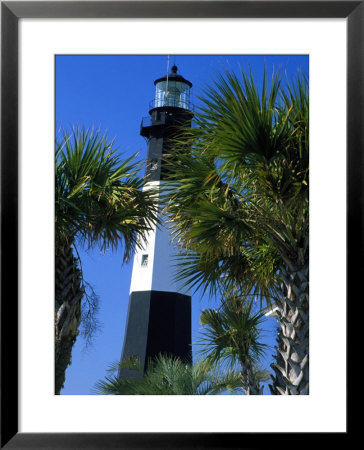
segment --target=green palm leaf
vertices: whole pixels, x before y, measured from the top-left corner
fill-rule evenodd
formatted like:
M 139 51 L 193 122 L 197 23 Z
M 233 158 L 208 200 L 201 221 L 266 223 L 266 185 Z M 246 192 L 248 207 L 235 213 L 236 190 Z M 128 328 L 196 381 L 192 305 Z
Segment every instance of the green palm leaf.
M 115 249 L 120 243 L 124 243 L 125 259 L 129 258 L 134 245 L 140 245 L 141 239 L 157 219 L 155 197 L 156 193 L 152 190 L 142 190 L 146 180 L 138 175 L 141 168 L 141 163 L 135 161 L 135 156 L 122 160 L 106 137 L 89 131 L 76 129 L 70 134 L 64 133 L 63 137 L 56 145 L 56 234 L 57 238 L 63 241 L 72 242 L 76 238 L 90 248 L 97 245 L 103 250 L 109 247 Z
M 202 360 L 193 365 L 187 365 L 183 363 L 177 358 L 168 357 L 160 355 L 154 361 L 149 364 L 147 372 L 142 377 L 136 378 L 119 378 L 117 374 L 107 376 L 104 380 L 98 381 L 95 386 L 94 393 L 102 395 L 211 395 L 220 393 L 227 390 L 231 393 L 234 393 L 241 389 L 241 375 L 233 370 L 222 371 L 215 367 L 211 367 L 207 362 Z
M 240 79 L 236 74 L 227 72 L 217 77 L 215 83 L 205 88 L 201 109 L 196 115 L 195 125 L 189 128 L 184 127 L 175 143 L 177 154 L 169 168 L 169 178 L 164 199 L 174 239 L 181 251 L 179 278 L 194 287 L 215 292 L 224 286 L 234 285 L 247 295 L 254 293 L 269 303 L 276 298 L 276 287 L 280 264 L 297 258 L 302 241 L 307 247 L 308 227 L 308 106 L 307 81 L 300 77 L 296 83 L 283 85 L 279 74 L 273 74 L 269 84 L 265 73 L 259 90 L 252 76 L 242 73 Z M 192 149 L 186 153 L 186 146 Z

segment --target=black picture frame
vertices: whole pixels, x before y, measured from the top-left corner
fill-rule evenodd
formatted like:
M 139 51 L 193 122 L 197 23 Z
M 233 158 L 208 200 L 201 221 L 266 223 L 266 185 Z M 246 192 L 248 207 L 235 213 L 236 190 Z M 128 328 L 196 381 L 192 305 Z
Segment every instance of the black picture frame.
M 12 449 L 127 449 L 152 448 L 156 449 L 177 448 L 195 449 L 210 448 L 218 449 L 237 448 L 270 448 L 280 445 L 282 438 L 268 433 L 64 433 L 18 433 L 18 302 L 18 81 L 18 21 L 22 18 L 229 18 L 347 18 L 347 26 L 347 200 L 347 313 L 349 300 L 354 301 L 364 272 L 363 243 L 363 218 L 364 188 L 363 184 L 364 126 L 364 1 L 240 1 L 97 1 L 87 2 L 7 1 L 1 2 L 1 216 L 1 448 Z M 327 433 L 303 433 L 299 438 L 300 445 L 309 443 L 312 438 L 316 445 L 327 442 Z M 334 433 L 335 443 L 339 445 L 349 438 L 349 412 L 347 413 L 347 433 Z M 288 438 L 296 440 L 298 436 Z

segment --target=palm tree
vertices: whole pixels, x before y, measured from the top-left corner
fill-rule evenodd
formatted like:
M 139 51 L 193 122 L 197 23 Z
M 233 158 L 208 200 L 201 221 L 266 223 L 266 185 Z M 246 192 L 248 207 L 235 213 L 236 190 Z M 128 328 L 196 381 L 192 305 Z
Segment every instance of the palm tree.
M 119 244 L 124 244 L 124 260 L 128 259 L 135 245 L 141 245 L 143 236 L 152 226 L 156 218 L 154 194 L 152 190 L 142 190 L 145 180 L 138 176 L 139 164 L 133 162 L 134 157 L 123 160 L 118 156 L 106 136 L 94 132 L 74 129 L 72 133 L 64 133 L 62 139 L 56 143 L 55 192 L 55 393 L 59 394 L 65 380 L 65 371 L 70 362 L 72 349 L 79 331 L 82 313 L 81 309 L 82 299 L 85 294 L 85 284 L 79 259 L 76 244 L 84 245 L 88 248 L 98 247 L 103 250 L 107 248 L 116 249 Z
M 225 297 L 222 305 L 218 310 L 214 309 L 207 309 L 202 311 L 200 319 L 201 323 L 204 327 L 200 344 L 202 348 L 201 354 L 206 358 L 208 362 L 213 364 L 219 361 L 226 360 L 232 366 L 237 362 L 241 367 L 241 375 L 242 387 L 246 395 L 263 395 L 263 386 L 260 385 L 260 381 L 267 381 L 269 378 L 268 372 L 260 370 L 258 364 L 259 360 L 264 354 L 266 345 L 260 342 L 260 339 L 262 330 L 260 326 L 264 319 L 264 313 L 258 312 L 252 313 L 253 301 L 245 302 L 240 298 L 233 295 Z
M 258 295 L 264 305 L 275 301 L 280 327 L 272 390 L 272 394 L 308 394 L 309 383 L 308 358 L 309 301 L 308 288 L 309 223 L 308 192 L 308 87 L 306 79 L 300 75 L 295 82 L 283 84 L 279 75 L 274 75 L 269 85 L 265 73 L 259 90 L 251 75 L 241 74 L 241 79 L 235 73 L 226 72 L 204 90 L 200 112 L 195 114 L 195 126 L 180 130 L 180 139 L 174 145 L 181 150 L 169 170 L 169 186 L 167 208 L 175 241 L 182 250 L 179 278 L 192 287 L 215 290 L 235 288 L 243 296 Z M 186 146 L 192 149 L 186 153 Z
M 107 376 L 104 380 L 100 380 L 95 387 L 95 393 L 102 395 L 211 395 L 220 393 L 227 390 L 231 393 L 238 391 L 241 385 L 241 374 L 232 370 L 228 370 L 222 373 L 217 369 L 210 366 L 207 362 L 202 360 L 193 365 L 186 364 L 177 358 L 169 357 L 163 355 L 159 355 L 154 359 L 153 363 L 149 364 L 146 372 L 143 377 L 133 378 L 121 378 L 117 375 L 120 364 L 112 365 L 110 369 L 111 375 Z

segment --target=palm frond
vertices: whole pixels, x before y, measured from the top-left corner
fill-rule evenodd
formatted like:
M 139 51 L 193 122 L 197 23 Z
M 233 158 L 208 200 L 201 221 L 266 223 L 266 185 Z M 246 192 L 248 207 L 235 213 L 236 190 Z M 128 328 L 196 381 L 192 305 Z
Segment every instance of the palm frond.
M 212 363 L 220 361 L 225 361 L 230 362 L 231 366 L 238 363 L 243 366 L 248 363 L 255 365 L 264 354 L 267 346 L 260 341 L 262 330 L 261 325 L 264 320 L 264 312 L 252 312 L 253 304 L 253 300 L 245 301 L 239 297 L 232 295 L 224 298 L 222 305 L 219 309 L 207 309 L 201 312 L 200 321 L 203 326 L 202 337 L 198 342 L 202 356 Z
M 193 288 L 199 288 L 214 293 L 225 287 L 246 287 L 245 294 L 261 295 L 262 301 L 274 300 L 277 291 L 275 286 L 279 277 L 279 267 L 287 261 L 298 259 L 299 249 L 308 242 L 308 83 L 303 77 L 291 83 L 284 83 L 278 73 L 273 73 L 270 82 L 265 72 L 259 89 L 252 75 L 242 72 L 239 76 L 233 73 L 226 72 L 219 75 L 214 83 L 206 87 L 201 98 L 202 106 L 195 116 L 195 126 L 182 128 L 174 147 L 176 156 L 168 168 L 168 178 L 163 199 L 174 240 L 180 250 L 178 278 Z
M 240 374 L 232 370 L 224 371 L 217 367 L 213 367 L 206 361 L 202 360 L 193 365 L 185 364 L 177 358 L 163 356 L 159 355 L 155 360 L 150 362 L 147 372 L 141 377 L 137 378 L 120 378 L 116 372 L 113 376 L 107 375 L 105 379 L 97 382 L 94 389 L 94 393 L 102 395 L 211 395 L 220 393 L 227 390 L 231 393 L 235 393 L 241 389 Z
M 76 128 L 70 133 L 64 133 L 61 140 L 56 143 L 56 238 L 72 242 L 76 239 L 90 248 L 97 245 L 103 250 L 109 247 L 115 249 L 120 243 L 124 243 L 124 258 L 128 260 L 134 247 L 141 244 L 146 234 L 152 227 L 157 220 L 157 210 L 156 193 L 151 189 L 142 190 L 147 179 L 138 175 L 142 163 L 135 161 L 135 155 L 123 160 L 113 147 L 113 142 L 109 142 L 106 136 L 86 130 Z

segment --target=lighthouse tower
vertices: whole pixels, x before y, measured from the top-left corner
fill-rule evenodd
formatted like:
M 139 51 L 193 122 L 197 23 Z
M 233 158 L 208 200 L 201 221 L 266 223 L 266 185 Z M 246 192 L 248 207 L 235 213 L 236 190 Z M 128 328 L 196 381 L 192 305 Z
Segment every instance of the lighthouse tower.
M 142 249 L 136 249 L 134 257 L 126 329 L 121 359 L 125 368 L 119 370 L 119 377 L 131 377 L 140 376 L 146 371 L 149 361 L 160 354 L 177 357 L 186 362 L 191 362 L 191 298 L 188 291 L 175 282 L 175 257 L 176 251 L 171 243 L 171 237 L 160 211 L 162 225 L 149 232 L 146 243 Z M 149 117 L 142 120 L 140 134 L 148 140 L 147 164 L 146 171 L 148 178 L 145 188 L 159 187 L 165 176 L 166 170 L 164 160 L 165 155 L 173 155 L 173 135 L 178 125 L 191 123 L 193 115 L 190 109 L 190 90 L 193 84 L 177 73 L 178 68 L 174 65 L 169 74 L 155 80 L 155 98 L 150 106 Z M 138 370 L 130 367 L 130 361 L 138 361 Z

